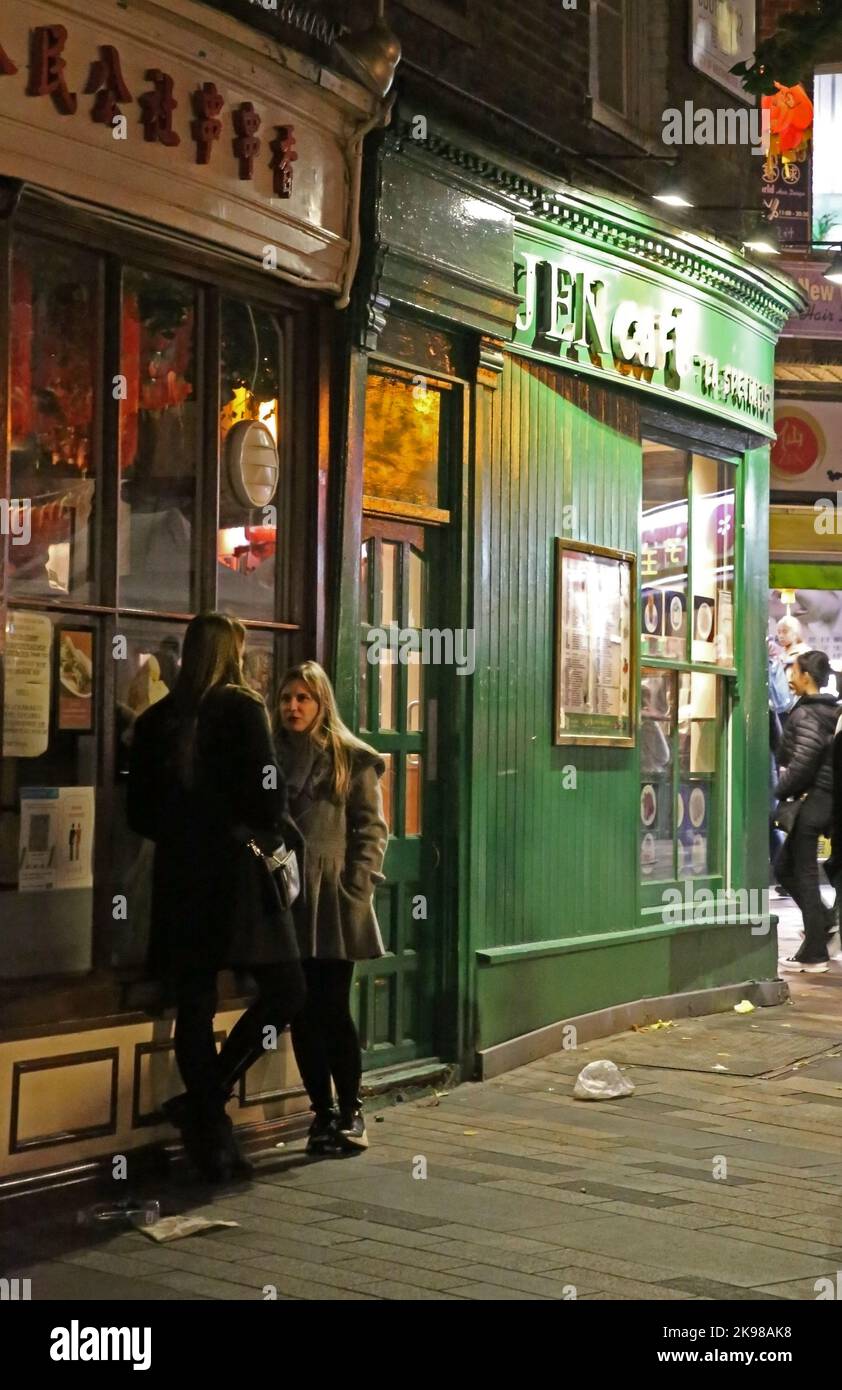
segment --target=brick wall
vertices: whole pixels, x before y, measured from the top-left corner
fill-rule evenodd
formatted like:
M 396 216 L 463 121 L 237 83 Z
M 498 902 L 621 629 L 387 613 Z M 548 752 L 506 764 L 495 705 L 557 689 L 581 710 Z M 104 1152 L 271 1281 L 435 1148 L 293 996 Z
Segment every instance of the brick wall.
M 779 21 L 784 14 L 794 11 L 811 8 L 808 0 L 759 0 L 758 7 L 758 17 L 760 38 L 768 38 L 777 30 Z
M 401 39 L 404 57 L 397 82 L 404 111 L 447 119 L 466 134 L 498 149 L 502 156 L 528 161 L 553 174 L 604 186 L 620 194 L 647 197 L 663 167 L 652 161 L 611 160 L 598 169 L 581 161 L 581 151 L 629 155 L 639 148 L 588 119 L 590 24 L 590 0 L 579 0 L 576 9 L 565 8 L 564 0 L 389 0 L 386 17 Z M 697 109 L 742 108 L 741 100 L 690 67 L 688 59 L 688 0 L 645 0 L 645 28 L 638 57 L 651 107 L 647 129 L 659 152 L 681 156 L 682 172 L 700 203 L 760 205 L 760 160 L 745 146 L 664 146 L 661 140 L 664 110 L 692 101 Z M 302 0 L 307 8 L 358 30 L 375 14 L 374 0 Z M 278 21 L 247 0 L 206 0 L 269 29 Z M 734 214 L 698 213 L 692 219 L 734 240 L 741 227 Z M 769 8 L 784 9 L 789 0 L 765 0 Z

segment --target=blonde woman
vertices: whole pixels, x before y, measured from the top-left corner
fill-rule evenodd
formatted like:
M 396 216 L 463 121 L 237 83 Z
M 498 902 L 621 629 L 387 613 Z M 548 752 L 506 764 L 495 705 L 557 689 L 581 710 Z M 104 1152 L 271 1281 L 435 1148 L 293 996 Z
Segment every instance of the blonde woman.
M 359 1095 L 361 1072 L 360 1042 L 349 1008 L 354 961 L 382 957 L 385 953 L 373 905 L 374 887 L 385 880 L 381 871 L 388 838 L 379 783 L 386 766 L 377 752 L 351 734 L 339 716 L 333 689 L 323 668 L 311 660 L 289 669 L 281 682 L 276 717 L 276 747 L 289 792 L 289 809 L 304 839 L 304 890 L 293 908 L 307 988 L 307 1000 L 291 1026 L 295 1056 L 315 1114 L 308 1140 L 308 1153 L 356 1153 L 368 1145 Z

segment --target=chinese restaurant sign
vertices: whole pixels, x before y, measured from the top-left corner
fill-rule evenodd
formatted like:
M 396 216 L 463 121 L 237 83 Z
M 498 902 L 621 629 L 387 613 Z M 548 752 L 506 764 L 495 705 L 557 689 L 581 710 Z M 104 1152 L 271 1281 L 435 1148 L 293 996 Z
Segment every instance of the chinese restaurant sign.
M 515 247 L 515 288 L 522 302 L 515 329 L 514 345 L 529 354 L 672 399 L 771 436 L 774 347 L 771 336 L 742 319 L 737 305 L 732 312 L 655 272 L 605 255 L 583 256 L 577 246 L 569 248 L 563 239 L 517 231 Z
M 334 81 L 341 94 L 329 96 L 279 62 L 277 46 L 221 15 L 181 0 L 162 6 L 155 0 L 139 0 L 128 10 L 97 0 L 4 0 L 0 14 L 0 173 L 147 218 L 260 258 L 262 263 L 328 284 L 341 282 L 347 248 L 348 180 L 344 148 L 366 111 L 366 100 L 350 84 Z

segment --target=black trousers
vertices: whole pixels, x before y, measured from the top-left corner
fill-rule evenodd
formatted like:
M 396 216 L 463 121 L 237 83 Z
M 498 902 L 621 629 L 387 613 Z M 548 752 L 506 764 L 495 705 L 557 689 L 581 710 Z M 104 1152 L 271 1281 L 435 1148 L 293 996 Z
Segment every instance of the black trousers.
M 314 1111 L 323 1114 L 331 1108 L 333 1081 L 340 1111 L 347 1115 L 358 1106 L 361 1074 L 361 1059 L 359 1037 L 350 1012 L 350 994 L 354 965 L 353 961 L 310 958 L 302 962 L 307 991 L 304 1005 L 290 1025 L 295 1058 Z
M 218 1054 L 214 1043 L 213 1022 L 217 1006 L 217 973 L 213 971 L 194 971 L 182 975 L 176 985 L 177 1012 L 174 1038 L 176 1059 L 187 1093 L 196 1108 L 210 1117 L 219 1114 L 238 1080 L 271 1044 L 273 1035 L 264 1031 L 272 1027 L 277 1035 L 289 1024 L 304 1002 L 305 988 L 303 971 L 298 961 L 248 967 L 258 986 L 257 998 L 235 1023 Z
M 830 792 L 814 789 L 803 802 L 794 827 L 785 840 L 776 864 L 777 877 L 780 884 L 796 903 L 802 915 L 806 938 L 796 954 L 797 959 L 806 963 L 814 963 L 828 960 L 826 932 L 833 915 L 831 910 L 825 906 L 820 894 L 817 855 L 819 836 L 825 833 L 829 824 L 832 804 Z

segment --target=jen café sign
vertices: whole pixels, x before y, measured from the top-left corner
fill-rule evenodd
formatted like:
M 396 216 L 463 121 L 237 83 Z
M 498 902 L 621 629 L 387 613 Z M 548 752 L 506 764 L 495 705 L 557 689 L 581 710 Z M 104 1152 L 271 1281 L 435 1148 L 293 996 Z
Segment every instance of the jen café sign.
M 560 249 L 519 237 L 516 249 L 515 285 L 522 302 L 515 329 L 515 345 L 528 354 L 673 398 L 772 434 L 772 343 L 736 318 L 635 272 L 595 264 Z

